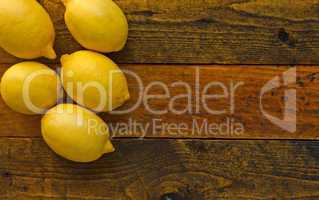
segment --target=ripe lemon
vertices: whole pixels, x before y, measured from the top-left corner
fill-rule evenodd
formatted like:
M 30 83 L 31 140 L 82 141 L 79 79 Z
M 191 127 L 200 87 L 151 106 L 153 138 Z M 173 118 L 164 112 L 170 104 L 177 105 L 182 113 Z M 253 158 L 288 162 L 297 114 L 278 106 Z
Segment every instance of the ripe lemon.
M 111 0 L 63 0 L 66 7 L 65 18 L 66 25 L 73 36 L 82 46 L 88 49 L 97 51 L 105 53 L 109 52 L 120 51 L 124 47 L 127 40 L 128 34 L 128 24 L 125 16 L 121 9 L 118 6 L 118 5 Z
M 42 119 L 41 123 L 42 135 L 45 141 L 54 152 L 67 159 L 78 162 L 90 162 L 96 160 L 106 153 L 113 152 L 114 148 L 109 139 L 109 133 L 107 124 L 100 118 L 92 112 L 79 106 L 72 104 L 61 104 L 48 111 Z
M 47 66 L 40 63 L 34 62 L 23 62 L 15 65 L 9 68 L 4 74 L 1 80 L 0 89 L 1 87 L 1 94 L 3 99 L 8 106 L 15 111 L 25 114 L 38 114 L 42 113 L 46 110 L 54 106 L 60 96 L 60 90 L 62 87 L 59 78 L 55 72 Z
M 56 55 L 52 47 L 54 42 L 55 34 L 53 24 L 48 14 L 42 6 L 35 0 L 0 0 L 0 46 L 9 53 L 19 58 L 30 59 L 36 58 L 44 56 L 50 59 L 55 59 Z
M 124 74 L 112 60 L 101 54 L 83 50 L 74 53 L 70 55 L 63 55 L 61 59 L 62 67 L 61 75 L 62 77 L 62 84 L 65 90 L 70 97 L 79 104 L 98 112 L 105 111 L 103 112 L 111 111 L 120 106 L 130 97 L 127 84 L 127 81 Z

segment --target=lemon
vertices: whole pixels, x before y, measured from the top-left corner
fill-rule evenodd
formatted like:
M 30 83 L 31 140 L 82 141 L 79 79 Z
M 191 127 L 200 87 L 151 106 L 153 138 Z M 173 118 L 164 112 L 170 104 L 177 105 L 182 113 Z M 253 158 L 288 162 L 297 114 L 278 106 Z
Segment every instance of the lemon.
M 57 101 L 60 96 L 60 90 L 62 87 L 59 78 L 55 72 L 47 66 L 40 63 L 34 62 L 23 62 L 12 66 L 5 72 L 1 80 L 0 89 L 1 87 L 1 94 L 3 99 L 8 106 L 15 111 L 25 114 L 39 114 L 44 112 L 55 105 Z
M 111 0 L 63 0 L 66 7 L 65 18 L 66 25 L 73 36 L 82 46 L 88 49 L 97 51 L 105 53 L 110 52 L 119 51 L 124 47 L 127 40 L 128 34 L 128 24 L 125 16 L 121 9 L 118 6 L 118 5 Z
M 108 127 L 102 119 L 92 112 L 79 106 L 72 104 L 60 104 L 47 112 L 41 121 L 41 125 L 42 135 L 45 141 L 51 149 L 59 155 L 67 159 L 78 162 L 89 162 L 94 161 L 101 157 L 103 154 L 113 152 L 114 148 L 109 139 Z
M 112 60 L 101 54 L 89 51 L 83 50 L 74 53 L 70 55 L 63 55 L 61 59 L 62 67 L 61 75 L 62 77 L 62 84 L 65 90 L 70 97 L 79 104 L 98 112 L 105 111 L 103 112 L 111 111 L 120 106 L 130 97 L 126 79 L 123 72 L 119 68 Z
M 0 0 L 0 46 L 9 53 L 17 57 L 25 59 L 31 59 L 41 57 L 43 56 L 50 59 L 55 59 L 56 55 L 53 46 L 55 35 L 53 24 L 48 14 L 42 6 L 35 0 Z

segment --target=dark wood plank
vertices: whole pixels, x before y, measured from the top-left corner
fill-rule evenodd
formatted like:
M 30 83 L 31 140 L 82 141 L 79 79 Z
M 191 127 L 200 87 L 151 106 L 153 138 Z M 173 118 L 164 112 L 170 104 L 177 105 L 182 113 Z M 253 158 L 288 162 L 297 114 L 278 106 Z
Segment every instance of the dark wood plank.
M 135 105 L 139 98 L 145 98 L 151 94 L 165 94 L 164 89 L 160 86 L 155 86 L 146 91 L 145 87 L 156 81 L 160 81 L 167 86 L 171 97 L 162 99 L 153 99 L 142 102 L 135 110 L 126 114 L 100 114 L 112 128 L 114 137 L 159 137 L 182 138 L 220 138 L 299 139 L 318 139 L 319 133 L 318 129 L 319 117 L 318 109 L 319 105 L 318 99 L 319 89 L 318 73 L 319 68 L 298 66 L 296 83 L 288 86 L 283 86 L 269 92 L 263 97 L 263 104 L 266 111 L 278 118 L 282 118 L 285 102 L 285 90 L 289 88 L 297 90 L 297 131 L 293 134 L 271 123 L 261 112 L 259 98 L 261 89 L 268 81 L 277 76 L 281 76 L 290 67 L 262 66 L 200 66 L 144 65 L 121 65 L 122 69 L 136 73 L 141 79 L 145 89 L 139 89 L 138 82 L 132 76 L 127 75 L 132 98 L 120 110 L 128 109 Z M 10 110 L 0 99 L 0 136 L 40 137 L 40 116 L 27 116 L 15 113 Z M 222 114 L 210 114 L 200 101 L 196 100 L 196 73 L 199 74 L 200 95 L 206 85 L 212 82 L 218 82 L 226 87 L 229 94 L 231 85 L 243 84 L 234 91 L 234 112 L 231 111 L 230 98 L 212 99 L 207 101 L 208 108 L 216 110 L 227 110 Z M 178 95 L 187 93 L 185 86 L 171 85 L 178 81 L 182 81 L 188 84 L 192 91 L 190 104 L 185 98 L 174 101 L 173 108 L 183 111 L 189 104 L 193 111 L 176 114 L 169 107 L 169 103 Z M 203 124 L 216 124 L 220 127 L 226 123 L 229 128 L 233 124 L 236 128 L 239 123 L 244 127 L 244 132 L 237 132 L 229 130 L 210 131 L 201 128 Z M 187 127 L 179 130 L 168 129 L 167 123 L 180 125 L 184 122 Z M 206 94 L 222 94 L 222 89 L 218 87 L 212 87 Z M 159 110 L 168 110 L 166 114 L 158 114 L 153 112 L 148 108 Z M 5 71 L 7 65 L 1 65 L 0 70 L 0 75 Z M 161 125 L 161 128 L 154 130 L 157 125 Z M 144 132 L 138 125 L 145 129 L 149 126 Z M 122 129 L 123 125 L 130 129 Z M 197 112 L 196 104 L 200 105 Z
M 55 155 L 44 143 L 41 139 L 1 138 L 0 139 L 0 198 L 9 200 L 18 199 L 82 199 L 99 200 L 103 199 L 140 200 L 166 200 L 165 196 L 173 196 L 188 200 L 239 199 L 319 199 L 319 167 L 319 142 L 284 141 L 229 141 L 169 140 L 126 140 L 114 141 L 118 150 L 114 154 L 106 155 L 98 161 L 88 164 L 78 164 L 67 161 Z
M 130 28 L 128 44 L 122 52 L 113 54 L 112 57 L 119 63 L 192 63 L 259 64 L 319 64 L 319 16 L 318 8 L 319 4 L 317 0 L 282 0 L 278 1 L 270 0 L 227 0 L 223 1 L 187 0 L 115 0 L 125 12 L 129 21 Z M 59 55 L 82 49 L 73 39 L 66 28 L 63 17 L 64 7 L 59 0 L 40 0 L 52 17 L 55 24 L 57 36 L 55 47 Z M 18 60 L 1 51 L 0 53 L 1 63 L 12 63 Z

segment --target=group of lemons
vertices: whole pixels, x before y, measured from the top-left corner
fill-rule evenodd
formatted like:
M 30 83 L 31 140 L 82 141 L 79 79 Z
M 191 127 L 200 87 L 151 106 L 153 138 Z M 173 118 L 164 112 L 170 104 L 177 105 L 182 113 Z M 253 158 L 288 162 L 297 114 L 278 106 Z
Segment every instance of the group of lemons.
M 89 162 L 99 159 L 104 153 L 113 152 L 114 148 L 109 138 L 109 130 L 107 124 L 94 112 L 108 112 L 122 105 L 129 97 L 127 82 L 124 74 L 113 61 L 99 52 L 105 53 L 119 51 L 125 46 L 128 34 L 128 24 L 125 16 L 121 9 L 111 0 L 62 0 L 66 8 L 65 21 L 68 28 L 75 40 L 88 50 L 77 51 L 69 55 L 62 55 L 61 60 L 62 69 L 60 75 L 46 65 L 32 61 L 22 62 L 12 66 L 5 72 L 1 80 L 1 95 L 5 103 L 13 110 L 25 114 L 35 114 L 44 113 L 41 123 L 42 136 L 51 149 L 61 156 L 70 160 L 78 162 Z M 55 30 L 49 15 L 41 5 L 35 0 L 8 0 L 0 2 L 0 46 L 9 53 L 17 57 L 25 59 L 32 59 L 40 57 L 55 59 L 56 55 L 53 46 L 55 38 Z M 63 93 L 63 89 L 80 106 L 70 103 L 63 103 L 55 106 Z M 100 88 L 107 94 L 106 98 L 102 98 Z M 97 87 L 90 87 L 92 83 L 97 84 Z

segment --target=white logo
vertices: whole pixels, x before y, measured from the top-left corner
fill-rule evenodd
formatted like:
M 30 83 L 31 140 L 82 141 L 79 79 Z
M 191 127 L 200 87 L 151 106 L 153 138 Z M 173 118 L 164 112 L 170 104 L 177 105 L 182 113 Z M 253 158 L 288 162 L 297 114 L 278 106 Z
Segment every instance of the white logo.
M 263 106 L 262 101 L 263 97 L 265 93 L 270 91 L 281 86 L 280 80 L 280 76 L 276 76 L 276 77 L 266 83 L 262 89 L 260 95 L 260 108 L 263 115 L 274 124 L 283 129 L 287 131 L 292 133 L 296 132 L 296 109 L 297 111 L 296 104 L 296 89 L 286 89 L 285 91 L 284 98 L 285 104 L 283 116 L 284 116 L 283 119 L 280 119 L 271 115 L 266 112 Z M 283 73 L 282 77 L 284 86 L 288 86 L 296 83 L 296 68 L 292 68 Z

